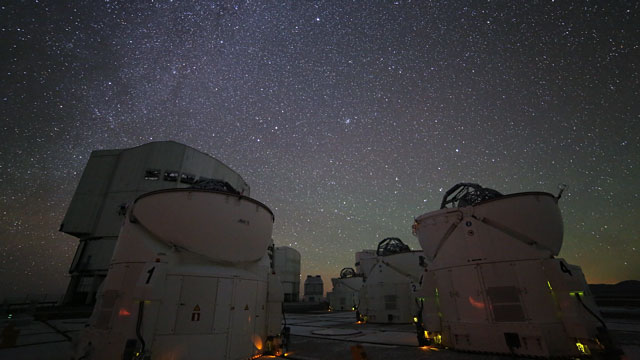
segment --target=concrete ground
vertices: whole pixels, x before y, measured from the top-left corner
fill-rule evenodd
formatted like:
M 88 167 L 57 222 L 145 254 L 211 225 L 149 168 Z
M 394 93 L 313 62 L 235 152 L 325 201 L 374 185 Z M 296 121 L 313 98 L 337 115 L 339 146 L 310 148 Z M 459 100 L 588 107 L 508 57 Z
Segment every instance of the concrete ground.
M 291 330 L 291 339 L 287 358 L 294 360 L 348 360 L 355 359 L 352 355 L 352 347 L 360 344 L 368 360 L 417 359 L 469 359 L 473 360 L 510 359 L 512 356 L 461 352 L 450 350 L 425 347 L 418 347 L 415 329 L 413 325 L 399 325 L 355 324 L 355 313 L 349 312 L 293 314 L 286 314 L 286 321 Z M 629 314 L 635 315 L 624 318 L 616 318 L 606 319 L 611 336 L 618 347 L 625 352 L 626 359 L 633 360 L 640 360 L 640 318 L 636 309 L 628 309 Z
M 455 359 L 487 360 L 494 359 L 511 359 L 507 356 L 466 353 L 449 350 L 424 347 L 418 347 L 414 325 L 394 325 L 356 324 L 354 312 L 320 312 L 320 313 L 286 314 L 286 321 L 291 330 L 290 345 L 286 358 L 294 360 L 352 360 L 352 348 L 361 345 L 356 351 L 366 353 L 366 359 L 373 360 L 413 359 L 417 360 L 426 359 L 440 360 Z M 36 359 L 59 360 L 69 360 L 71 355 L 71 339 L 84 328 L 87 319 L 67 319 L 38 321 L 27 315 L 16 315 L 13 319 L 0 319 L 0 329 L 4 329 L 13 320 L 16 329 L 20 331 L 15 346 L 8 348 L 0 348 L 0 360 L 29 360 Z M 627 360 L 640 360 L 640 317 L 637 316 L 606 318 L 611 335 L 618 347 L 625 351 Z
M 35 321 L 32 316 L 22 314 L 18 314 L 10 319 L 4 319 L 0 321 L 0 329 L 5 329 L 10 322 L 14 322 L 16 330 L 19 330 L 15 345 L 9 348 L 0 348 L 0 360 L 33 360 L 37 359 L 58 360 L 69 360 L 71 356 L 71 341 L 72 337 L 80 332 L 85 326 L 87 319 L 66 319 L 43 321 Z
M 419 347 L 414 326 L 410 324 L 356 324 L 354 312 L 336 312 L 332 313 L 298 314 L 286 314 L 286 323 L 291 329 L 291 341 L 286 357 L 295 360 L 328 360 L 353 359 L 352 351 L 366 354 L 366 359 L 372 360 L 411 359 L 475 359 L 480 360 L 505 359 L 501 356 L 474 354 L 462 354 L 450 351 L 427 347 Z

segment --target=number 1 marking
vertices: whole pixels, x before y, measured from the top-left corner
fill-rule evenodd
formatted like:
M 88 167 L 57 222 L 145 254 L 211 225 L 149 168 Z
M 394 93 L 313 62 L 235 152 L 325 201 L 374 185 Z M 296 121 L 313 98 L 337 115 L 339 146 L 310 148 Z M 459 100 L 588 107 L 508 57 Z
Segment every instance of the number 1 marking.
M 149 274 L 145 283 L 145 284 L 149 284 L 150 281 L 153 274 L 155 270 L 155 266 L 153 267 L 146 272 Z

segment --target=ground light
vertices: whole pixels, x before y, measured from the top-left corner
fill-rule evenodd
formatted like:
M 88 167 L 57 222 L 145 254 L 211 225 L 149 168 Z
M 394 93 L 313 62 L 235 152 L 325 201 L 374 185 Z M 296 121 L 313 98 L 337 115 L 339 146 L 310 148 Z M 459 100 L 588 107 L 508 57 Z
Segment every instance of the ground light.
M 424 351 L 440 351 L 440 349 L 434 346 L 421 346 L 420 349 Z
M 577 347 L 579 352 L 585 355 L 590 355 L 591 353 L 587 345 L 583 344 L 578 341 L 577 340 L 576 345 Z

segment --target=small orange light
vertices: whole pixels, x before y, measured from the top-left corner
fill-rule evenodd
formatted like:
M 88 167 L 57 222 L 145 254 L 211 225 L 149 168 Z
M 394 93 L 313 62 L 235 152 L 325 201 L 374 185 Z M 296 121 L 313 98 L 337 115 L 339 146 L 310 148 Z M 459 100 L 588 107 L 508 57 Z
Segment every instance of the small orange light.
M 262 350 L 263 346 L 262 339 L 261 337 L 257 335 L 253 335 L 252 337 L 252 341 L 254 345 L 257 350 Z
M 129 316 L 132 314 L 129 311 L 124 308 L 121 308 L 118 313 L 119 316 Z

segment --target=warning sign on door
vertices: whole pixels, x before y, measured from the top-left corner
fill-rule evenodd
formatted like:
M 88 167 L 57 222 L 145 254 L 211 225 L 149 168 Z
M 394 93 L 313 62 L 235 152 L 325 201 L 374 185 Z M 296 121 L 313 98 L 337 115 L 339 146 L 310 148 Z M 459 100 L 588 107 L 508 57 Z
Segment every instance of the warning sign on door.
M 200 321 L 200 308 L 198 304 L 196 304 L 192 312 L 191 321 Z

